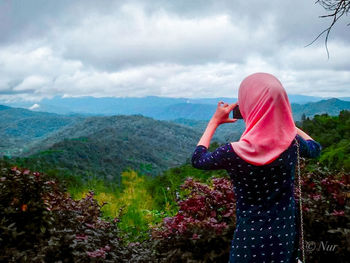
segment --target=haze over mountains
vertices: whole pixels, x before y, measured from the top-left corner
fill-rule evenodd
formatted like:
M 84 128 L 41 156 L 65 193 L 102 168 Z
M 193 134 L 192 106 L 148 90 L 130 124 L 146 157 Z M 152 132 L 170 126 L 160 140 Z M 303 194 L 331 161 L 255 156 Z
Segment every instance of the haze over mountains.
M 110 115 L 123 114 L 127 115 L 134 114 L 139 114 L 158 119 L 172 119 L 176 118 L 201 119 L 208 120 L 207 112 L 202 112 L 203 110 L 211 112 L 214 104 L 215 107 L 220 99 L 229 103 L 237 102 L 237 98 L 220 97 L 218 98 L 198 98 L 194 99 L 188 98 L 173 98 L 152 96 L 142 97 L 103 97 L 99 98 L 87 96 L 81 97 L 64 97 L 56 96 L 50 99 L 46 98 L 39 102 L 8 102 L 0 100 L 0 104 L 15 107 L 19 107 L 38 111 L 51 112 L 61 114 L 76 114 L 76 113 L 88 115 Z M 288 95 L 291 104 L 303 104 L 323 101 L 331 98 L 314 97 L 312 96 L 297 95 Z M 350 101 L 350 97 L 338 98 L 344 101 Z M 210 104 L 212 107 L 208 107 Z
M 20 107 L 30 109 L 34 111 L 40 111 L 72 115 L 78 114 L 89 115 L 126 115 L 139 114 L 161 120 L 172 120 L 180 118 L 198 120 L 208 120 L 212 115 L 219 100 L 231 103 L 236 102 L 237 98 L 207 98 L 197 99 L 157 97 L 153 96 L 136 98 L 130 97 L 123 98 L 105 97 L 98 98 L 94 97 L 61 97 L 57 96 L 50 99 L 44 99 L 39 102 L 18 102 L 8 103 L 0 101 L 0 104 L 7 105 L 13 107 Z M 302 112 L 311 117 L 315 114 L 329 112 L 330 115 L 336 115 L 339 108 L 347 107 L 350 98 L 345 98 L 341 100 L 335 98 L 327 99 L 319 97 L 306 96 L 302 95 L 289 95 L 289 99 L 292 106 L 295 119 L 300 119 Z
M 86 97 L 82 98 L 55 98 L 49 108 L 54 111 L 61 111 L 65 105 L 67 114 L 60 114 L 37 111 L 40 107 L 34 110 L 16 108 L 0 105 L 0 156 L 20 156 L 26 159 L 27 163 L 39 169 L 43 166 L 72 171 L 79 173 L 89 172 L 110 179 L 119 177 L 120 172 L 128 168 L 136 169 L 145 173 L 156 174 L 164 170 L 181 164 L 188 160 L 216 107 L 218 100 L 234 103 L 235 99 L 222 98 L 210 99 L 194 99 L 190 100 L 158 97 L 134 98 L 99 98 Z M 292 103 L 292 109 L 295 121 L 300 120 L 302 114 L 311 117 L 317 114 L 327 113 L 331 115 L 337 115 L 342 109 L 350 109 L 350 101 L 334 99 L 323 100 L 301 104 Z M 244 121 L 240 120 L 235 123 L 221 125 L 215 133 L 213 140 L 221 143 L 238 140 L 245 127 Z M 305 101 L 305 96 L 297 98 Z

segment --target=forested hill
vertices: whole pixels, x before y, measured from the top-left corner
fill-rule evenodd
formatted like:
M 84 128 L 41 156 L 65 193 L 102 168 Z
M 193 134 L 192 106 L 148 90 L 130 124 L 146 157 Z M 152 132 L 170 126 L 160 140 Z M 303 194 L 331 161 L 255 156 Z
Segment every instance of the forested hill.
M 206 122 L 194 121 L 183 119 L 176 120 L 180 124 L 157 120 L 139 115 L 124 116 L 66 117 L 53 114 L 25 111 L 18 110 L 17 114 L 22 114 L 20 118 L 15 118 L 9 114 L 3 114 L 8 117 L 1 119 L 4 128 L 6 120 L 13 124 L 14 129 L 2 128 L 2 143 L 7 143 L 4 139 L 10 132 L 17 134 L 17 139 L 27 143 L 22 146 L 25 151 L 18 160 L 25 167 L 40 171 L 51 169 L 65 170 L 70 173 L 81 174 L 93 174 L 106 179 L 119 178 L 121 172 L 128 168 L 134 169 L 149 174 L 157 174 L 162 171 L 182 164 L 189 159 L 194 148 L 205 128 Z M 215 139 L 227 137 L 227 141 L 237 139 L 244 127 L 244 122 L 228 124 L 220 126 Z M 330 129 L 333 124 L 322 118 L 317 117 L 314 122 L 319 125 L 324 123 L 324 127 L 312 128 L 311 134 Z M 329 151 L 329 157 L 346 156 L 341 149 L 349 147 L 344 141 L 339 141 L 339 147 Z M 344 139 L 346 127 L 336 136 Z M 30 137 L 36 135 L 37 139 L 30 142 Z M 305 127 L 306 131 L 310 130 L 310 125 Z M 321 140 L 325 148 L 328 144 Z M 339 166 L 347 166 L 341 161 Z M 330 130 L 331 134 L 338 134 Z M 333 159 L 332 163 L 337 163 Z M 305 125 L 310 122 L 304 122 Z
M 138 112 L 144 116 L 148 116 L 157 119 L 168 120 L 180 124 L 184 127 L 190 127 L 200 133 L 204 131 L 208 120 L 215 111 L 216 104 L 214 99 L 190 100 L 186 101 L 182 99 L 149 97 L 150 98 L 127 99 L 115 98 L 103 99 L 102 102 L 106 102 L 103 106 L 98 98 L 89 98 L 88 103 L 81 104 L 87 100 L 75 99 L 68 100 L 73 104 L 66 103 L 65 108 L 76 107 L 86 112 L 92 110 L 91 105 L 97 105 L 95 113 L 102 112 L 107 115 L 117 110 L 127 112 L 129 116 L 132 112 Z M 52 113 L 33 111 L 21 108 L 13 108 L 6 106 L 0 105 L 0 156 L 6 155 L 11 156 L 19 155 L 37 141 L 49 136 L 52 144 L 52 142 L 60 142 L 64 138 L 53 134 L 62 128 L 74 125 L 89 116 L 76 114 L 66 115 L 60 115 Z M 300 120 L 304 114 L 307 117 L 312 117 L 316 114 L 328 113 L 330 115 L 338 115 L 341 109 L 350 109 L 350 102 L 337 99 L 329 99 L 316 102 L 301 104 L 292 104 L 293 115 L 295 120 Z M 220 126 L 214 136 L 214 140 L 221 142 L 228 141 L 236 141 L 245 128 L 244 121 L 232 124 L 227 124 Z M 66 99 L 60 99 L 60 103 L 66 102 Z M 53 109 L 59 105 L 63 106 L 58 103 Z
M 350 101 L 346 101 L 337 99 L 336 98 L 332 98 L 332 99 L 317 101 L 319 102 L 315 102 L 303 104 L 292 104 L 291 107 L 292 105 L 293 116 L 295 120 L 301 120 L 303 113 L 307 117 L 312 117 L 315 115 L 327 114 L 331 116 L 335 116 L 339 114 L 341 110 L 350 110 Z
M 166 169 L 183 164 L 189 157 L 199 139 L 201 134 L 192 129 L 176 124 L 140 116 L 131 116 L 90 117 L 72 126 L 66 127 L 35 143 L 25 155 L 29 158 L 22 158 L 23 164 L 38 170 L 46 168 L 57 168 L 82 174 L 88 171 L 103 178 L 111 179 L 119 176 L 121 172 L 128 168 L 132 168 L 145 173 L 154 174 Z
M 0 156 L 5 155 L 15 155 L 20 154 L 21 150 L 26 144 L 43 137 L 65 126 L 74 124 L 76 122 L 85 118 L 81 116 L 75 116 L 61 115 L 53 113 L 41 112 L 36 112 L 21 108 L 14 108 L 0 105 Z
M 321 157 L 314 161 L 333 170 L 340 170 L 344 169 L 347 173 L 350 172 L 350 111 L 346 110 L 342 110 L 338 116 L 329 116 L 328 114 L 316 115 L 313 119 L 306 118 L 297 124 L 315 140 L 319 142 L 323 146 Z

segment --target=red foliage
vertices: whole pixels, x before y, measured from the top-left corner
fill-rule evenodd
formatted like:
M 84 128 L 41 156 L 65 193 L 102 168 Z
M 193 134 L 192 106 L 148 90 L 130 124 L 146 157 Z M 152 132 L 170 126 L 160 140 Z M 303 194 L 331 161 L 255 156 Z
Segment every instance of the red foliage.
M 344 210 L 346 202 L 350 188 L 350 184 L 345 183 L 345 175 L 341 176 L 333 174 L 327 174 L 327 176 L 322 178 L 323 174 L 309 173 L 303 179 L 303 190 L 307 197 L 306 202 L 311 204 L 316 202 L 320 205 L 321 204 L 329 204 L 324 211 L 330 213 L 331 211 Z M 337 215 L 339 214 L 331 212 L 331 215 Z
M 196 181 L 189 177 L 180 188 L 186 193 L 183 199 L 178 201 L 179 209 L 178 213 L 175 216 L 164 218 L 162 224 L 153 230 L 152 235 L 155 238 L 170 238 L 178 235 L 190 238 L 194 240 L 200 238 L 201 236 L 210 234 L 219 235 L 230 226 L 234 225 L 235 219 L 235 201 L 233 187 L 231 181 L 225 178 L 213 178 L 210 186 Z

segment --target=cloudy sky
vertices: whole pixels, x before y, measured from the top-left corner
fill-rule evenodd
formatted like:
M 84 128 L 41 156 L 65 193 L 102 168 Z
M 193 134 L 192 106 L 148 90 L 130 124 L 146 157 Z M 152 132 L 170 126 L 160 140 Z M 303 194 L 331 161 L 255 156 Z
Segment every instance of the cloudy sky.
M 349 22 L 347 17 L 340 21 L 331 32 L 328 44 L 330 55 L 328 60 L 323 38 L 305 48 L 319 33 L 329 25 L 330 20 L 318 18 L 327 12 L 313 0 L 251 0 L 247 1 L 217 0 L 147 0 L 110 1 L 68 0 L 53 1 L 41 0 L 16 0 L 12 1 L 0 0 L 0 100 L 26 100 L 37 101 L 57 95 L 68 96 L 123 97 L 128 96 L 137 97 L 150 95 L 172 97 L 237 97 L 238 87 L 244 77 L 258 71 L 269 72 L 279 78 L 289 94 L 298 94 L 328 97 L 350 96 L 350 27 L 345 26 Z

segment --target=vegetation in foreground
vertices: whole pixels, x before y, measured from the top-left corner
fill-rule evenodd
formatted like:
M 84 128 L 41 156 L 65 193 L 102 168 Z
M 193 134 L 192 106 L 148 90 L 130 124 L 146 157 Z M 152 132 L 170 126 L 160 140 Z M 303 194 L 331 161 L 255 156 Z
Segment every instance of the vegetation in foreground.
M 123 171 L 121 188 L 116 182 L 104 181 L 96 177 L 80 178 L 52 170 L 47 173 L 40 173 L 16 166 L 8 160 L 1 160 L 0 187 L 0 262 L 81 262 L 209 262 L 226 261 L 235 225 L 235 200 L 231 182 L 223 171 L 201 171 L 193 168 L 188 164 L 168 170 L 158 177 L 150 177 L 131 170 Z M 349 219 L 350 176 L 347 169 L 348 159 L 344 158 L 333 159 L 331 152 L 335 151 L 346 154 L 348 149 L 341 146 L 349 141 L 349 114 L 345 111 L 337 118 L 325 115 L 315 116 L 314 120 L 305 119 L 301 126 L 325 148 L 319 160 L 303 161 L 302 176 L 305 242 L 314 242 L 320 250 L 307 251 L 307 262 L 345 262 L 350 252 L 349 234 L 350 230 Z M 328 136 L 322 137 L 317 130 L 328 126 L 333 134 L 332 140 L 327 144 Z M 336 245 L 336 251 L 322 250 L 321 244 Z M 213 143 L 212 148 L 218 147 Z

